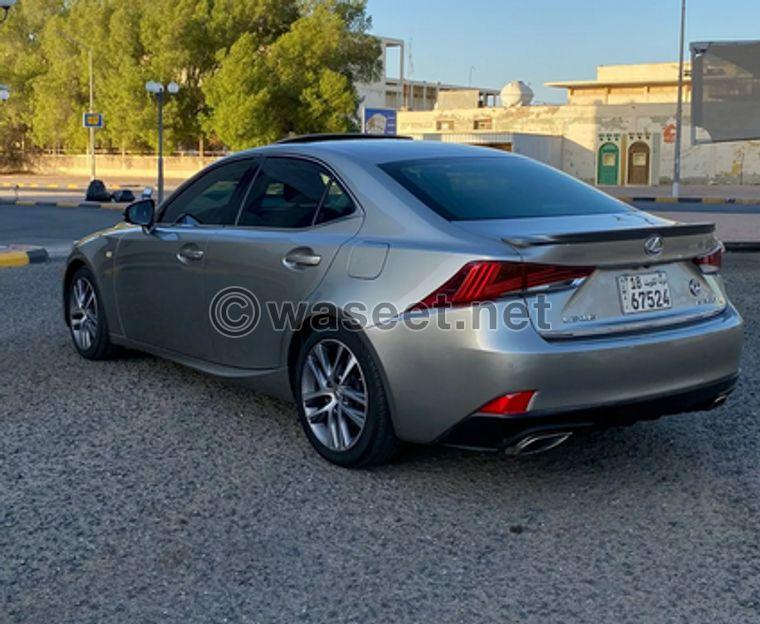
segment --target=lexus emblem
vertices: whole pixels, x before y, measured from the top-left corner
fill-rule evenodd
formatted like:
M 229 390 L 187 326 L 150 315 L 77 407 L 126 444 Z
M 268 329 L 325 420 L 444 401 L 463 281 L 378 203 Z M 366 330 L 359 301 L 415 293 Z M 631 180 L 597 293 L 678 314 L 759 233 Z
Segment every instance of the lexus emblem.
M 644 248 L 647 254 L 651 256 L 656 256 L 660 255 L 663 251 L 664 247 L 664 241 L 661 235 L 653 235 L 648 238 L 644 243 Z

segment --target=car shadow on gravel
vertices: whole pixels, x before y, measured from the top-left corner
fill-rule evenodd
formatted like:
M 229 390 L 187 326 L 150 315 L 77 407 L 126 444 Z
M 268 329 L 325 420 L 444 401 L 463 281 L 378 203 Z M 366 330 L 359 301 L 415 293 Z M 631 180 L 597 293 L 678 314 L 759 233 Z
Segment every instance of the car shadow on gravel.
M 294 460 L 311 464 L 314 471 L 327 470 L 337 475 L 370 473 L 379 476 L 396 477 L 406 472 L 465 473 L 472 479 L 510 478 L 512 486 L 519 487 L 521 479 L 531 480 L 541 477 L 548 486 L 552 474 L 567 476 L 574 473 L 581 475 L 603 471 L 611 478 L 624 476 L 626 480 L 638 476 L 646 479 L 654 473 L 680 474 L 698 470 L 705 457 L 715 450 L 710 437 L 705 435 L 705 429 L 712 429 L 712 420 L 724 422 L 732 404 L 709 413 L 688 414 L 590 432 L 576 434 L 560 447 L 538 455 L 515 457 L 501 453 L 472 451 L 433 445 L 404 444 L 400 453 L 390 464 L 362 471 L 350 471 L 332 466 L 314 452 L 303 434 L 294 404 L 251 390 L 241 383 L 225 380 L 137 351 L 125 351 L 124 357 L 104 365 L 150 368 L 166 387 L 186 387 L 201 395 L 213 395 L 218 417 L 213 420 L 202 419 L 203 427 L 217 426 L 220 431 L 231 424 L 224 419 L 237 419 L 240 432 L 248 436 L 252 452 L 265 435 L 278 437 L 278 445 L 289 448 L 297 459 L 287 452 L 277 460 L 286 463 Z M 186 410 L 184 404 L 173 409 Z M 457 480 L 446 480 L 451 485 Z
M 413 468 L 433 463 L 456 471 L 459 463 L 470 466 L 481 465 L 489 469 L 500 468 L 512 471 L 564 471 L 575 468 L 584 469 L 600 461 L 605 461 L 609 466 L 614 466 L 617 457 L 629 469 L 627 461 L 636 456 L 645 466 L 650 458 L 661 462 L 664 451 L 679 461 L 710 450 L 699 448 L 704 441 L 703 437 L 669 427 L 664 421 L 652 421 L 626 426 L 576 434 L 559 447 L 541 454 L 515 457 L 501 452 L 483 452 L 445 447 L 438 445 L 405 445 L 404 450 L 387 469 Z

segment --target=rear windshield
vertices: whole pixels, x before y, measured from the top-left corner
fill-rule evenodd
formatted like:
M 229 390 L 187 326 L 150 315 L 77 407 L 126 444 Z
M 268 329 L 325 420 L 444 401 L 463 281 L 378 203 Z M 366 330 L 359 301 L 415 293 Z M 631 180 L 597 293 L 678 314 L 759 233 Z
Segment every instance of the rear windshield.
M 620 202 L 564 173 L 527 158 L 485 156 L 473 158 L 439 158 L 385 163 L 379 167 L 434 211 L 449 221 L 504 219 L 630 212 L 629 208 Z

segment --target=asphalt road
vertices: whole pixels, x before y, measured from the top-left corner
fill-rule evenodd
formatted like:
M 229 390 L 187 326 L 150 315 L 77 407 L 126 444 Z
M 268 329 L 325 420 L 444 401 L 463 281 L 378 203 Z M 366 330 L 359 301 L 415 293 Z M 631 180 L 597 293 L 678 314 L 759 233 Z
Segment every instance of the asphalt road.
M 17 206 L 0 203 L 0 244 L 12 243 L 45 246 L 53 256 L 66 256 L 70 250 L 73 242 L 93 232 L 110 227 L 122 220 L 122 212 L 118 210 L 91 208 L 61 208 L 45 206 Z
M 747 623 L 760 621 L 760 352 L 758 286 L 760 255 L 730 254 L 725 272 L 733 297 L 748 321 L 743 382 L 728 404 L 712 413 L 675 417 L 577 438 L 547 455 L 518 459 L 433 448 L 411 448 L 393 465 L 369 472 L 341 470 L 320 460 L 310 448 L 290 406 L 146 355 L 104 363 L 87 363 L 73 352 L 59 309 L 61 262 L 0 271 L 0 622 L 25 624 L 281 622 L 432 623 L 476 622 L 597 623 Z
M 19 206 L 4 204 L 0 196 L 0 244 L 28 244 L 44 246 L 54 256 L 66 256 L 73 242 L 88 234 L 111 226 L 122 219 L 122 208 L 107 209 L 87 208 L 60 208 L 48 206 Z M 705 205 L 689 203 L 673 204 L 659 204 L 651 202 L 636 203 L 640 209 L 657 213 L 665 213 L 668 217 L 681 220 L 718 221 L 720 235 L 727 241 L 740 240 L 760 240 L 760 206 L 749 206 L 736 204 L 714 205 Z M 46 200 L 47 196 L 38 194 L 31 199 Z

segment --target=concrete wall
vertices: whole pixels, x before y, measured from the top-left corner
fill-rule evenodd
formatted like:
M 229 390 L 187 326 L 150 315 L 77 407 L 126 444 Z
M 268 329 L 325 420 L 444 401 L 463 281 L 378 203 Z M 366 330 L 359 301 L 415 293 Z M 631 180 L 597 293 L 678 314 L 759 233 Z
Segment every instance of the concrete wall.
M 594 166 L 594 147 L 596 139 L 596 128 L 592 110 L 580 109 L 569 115 L 567 106 L 530 106 L 508 109 L 500 108 L 478 109 L 460 109 L 419 113 L 399 112 L 399 134 L 418 135 L 436 133 L 437 121 L 443 120 L 453 122 L 453 128 L 450 132 L 454 134 L 478 134 L 474 129 L 474 121 L 489 117 L 493 118 L 493 127 L 487 134 L 540 135 L 562 139 L 561 158 L 553 157 L 550 163 L 556 166 L 557 160 L 563 170 L 585 179 L 593 178 Z
M 463 90 L 459 91 L 443 91 L 438 94 L 438 110 L 474 109 L 478 108 L 480 98 L 480 94 L 479 90 Z
M 550 137 L 538 135 L 520 134 L 514 135 L 513 146 L 513 152 L 519 154 L 535 159 L 552 166 L 556 168 L 562 168 L 564 145 L 564 141 L 562 137 Z
M 628 86 L 568 88 L 568 105 L 617 105 L 650 103 L 654 104 L 663 103 L 672 106 L 677 96 L 677 85 L 654 85 L 650 86 Z M 691 86 L 686 84 L 684 90 L 684 103 L 691 102 Z
M 423 140 L 486 146 L 506 150 L 535 159 L 560 169 L 562 168 L 562 159 L 564 139 L 562 137 L 526 134 L 482 132 L 474 132 L 466 134 L 443 134 L 409 135 L 418 140 Z
M 157 165 L 157 158 L 153 156 L 138 156 L 98 155 L 96 159 L 97 177 L 144 178 L 150 178 L 156 175 Z M 87 155 L 42 155 L 35 157 L 32 167 L 37 173 L 79 176 L 85 177 L 90 175 L 89 159 Z M 164 160 L 165 175 L 169 179 L 186 179 L 218 159 L 214 157 L 168 156 Z
M 678 62 L 661 62 L 657 63 L 615 64 L 597 66 L 597 74 L 596 79 L 600 82 L 621 82 L 621 83 L 633 81 L 663 81 L 672 80 L 677 81 L 678 77 Z M 685 68 L 690 70 L 690 63 L 686 62 Z
M 652 183 L 668 183 L 673 175 L 674 144 L 666 140 L 669 134 L 668 127 L 675 124 L 675 106 L 669 103 L 661 104 L 641 104 L 586 106 L 563 105 L 555 106 L 533 106 L 511 109 L 500 108 L 441 110 L 426 112 L 399 112 L 399 133 L 414 135 L 444 134 L 436 130 L 436 122 L 443 120 L 453 123 L 453 129 L 446 132 L 452 134 L 473 134 L 475 120 L 491 117 L 493 121 L 491 133 L 508 133 L 562 137 L 561 169 L 589 182 L 596 181 L 596 154 L 599 132 L 619 133 L 638 132 L 656 134 L 658 162 L 654 170 L 659 172 L 658 179 Z M 753 141 L 697 146 L 690 145 L 690 119 L 687 107 L 685 118 L 685 137 L 683 151 L 682 178 L 685 183 L 760 184 L 760 141 Z

